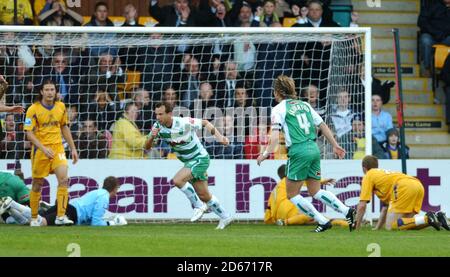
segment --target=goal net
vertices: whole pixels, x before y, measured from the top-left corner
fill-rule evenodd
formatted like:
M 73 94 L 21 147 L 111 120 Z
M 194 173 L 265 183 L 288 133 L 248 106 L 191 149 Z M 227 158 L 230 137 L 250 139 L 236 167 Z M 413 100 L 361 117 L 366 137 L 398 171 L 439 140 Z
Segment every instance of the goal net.
M 115 122 L 122 117 L 126 104 L 134 102 L 138 110 L 135 122 L 138 129 L 144 134 L 148 133 L 155 120 L 153 107 L 156 102 L 165 101 L 173 103 L 177 114 L 212 120 L 219 129 L 229 137 L 232 146 L 225 149 L 205 134 L 202 138 L 212 159 L 255 159 L 267 143 L 271 108 L 276 104 L 273 94 L 273 80 L 281 74 L 291 76 L 295 81 L 299 97 L 310 103 L 334 131 L 338 141 L 347 151 L 346 159 L 350 159 L 367 150 L 368 145 L 359 141 L 365 138 L 365 103 L 367 60 L 364 42 L 366 30 L 355 28 L 348 31 L 340 28 L 326 32 L 319 29 L 286 28 L 271 28 L 263 31 L 259 28 L 243 29 L 232 31 L 221 29 L 214 32 L 181 30 L 148 28 L 136 30 L 118 28 L 103 34 L 92 28 L 61 30 L 55 28 L 29 32 L 24 29 L 8 32 L 6 27 L 1 27 L 0 74 L 5 75 L 10 86 L 2 100 L 8 105 L 19 105 L 29 107 L 39 93 L 40 84 L 46 79 L 51 79 L 57 84 L 60 96 L 68 108 L 71 129 L 83 159 L 101 159 L 115 156 L 115 148 L 123 146 L 112 142 Z M 29 146 L 20 130 L 23 117 L 3 114 L 2 125 L 6 135 L 2 150 L 2 158 L 29 158 Z M 159 145 L 153 151 L 137 153 L 133 158 L 172 159 L 168 145 Z M 320 133 L 317 139 L 323 158 L 334 159 L 331 149 Z M 281 144 L 271 158 L 286 159 L 286 148 Z
M 299 98 L 309 102 L 336 134 L 336 139 L 347 151 L 346 159 L 357 159 L 371 151 L 370 112 L 370 53 L 370 29 L 366 28 L 114 28 L 81 27 L 64 28 L 0 26 L 0 74 L 6 76 L 9 86 L 2 100 L 7 105 L 20 105 L 27 108 L 35 101 L 44 80 L 51 79 L 57 86 L 60 98 L 66 105 L 70 121 L 69 125 L 81 159 L 152 159 L 175 159 L 169 145 L 159 142 L 150 152 L 142 150 L 142 142 L 156 120 L 154 106 L 158 101 L 170 102 L 175 106 L 174 115 L 208 119 L 231 140 L 230 147 L 225 147 L 216 142 L 206 131 L 198 135 L 213 160 L 228 159 L 255 160 L 268 143 L 271 108 L 277 104 L 273 96 L 273 82 L 280 74 L 294 78 Z M 31 148 L 22 131 L 24 115 L 1 114 L 3 132 L 1 154 L 1 159 L 29 159 Z M 319 132 L 317 140 L 323 159 L 335 159 L 330 145 Z M 280 145 L 269 158 L 284 161 L 287 157 L 287 150 L 281 136 Z M 121 128 L 124 118 L 133 125 L 132 129 Z

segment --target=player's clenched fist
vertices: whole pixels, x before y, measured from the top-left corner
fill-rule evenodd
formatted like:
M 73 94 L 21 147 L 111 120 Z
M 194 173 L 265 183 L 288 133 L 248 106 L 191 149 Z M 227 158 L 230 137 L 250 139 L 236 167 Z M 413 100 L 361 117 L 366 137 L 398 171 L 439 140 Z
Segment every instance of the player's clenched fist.
M 160 130 L 160 128 L 153 128 L 151 131 L 151 135 L 153 138 L 157 137 L 158 134 Z
M 231 143 L 230 142 L 228 138 L 224 136 L 222 140 L 221 139 L 221 144 L 227 146 Z

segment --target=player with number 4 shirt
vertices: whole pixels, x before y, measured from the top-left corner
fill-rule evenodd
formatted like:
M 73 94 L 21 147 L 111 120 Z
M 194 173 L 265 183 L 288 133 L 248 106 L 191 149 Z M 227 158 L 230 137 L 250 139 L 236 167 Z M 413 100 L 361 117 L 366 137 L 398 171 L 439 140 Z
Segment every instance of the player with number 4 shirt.
M 275 99 L 279 104 L 272 109 L 270 143 L 266 150 L 258 157 L 257 162 L 259 166 L 263 160 L 268 158 L 278 143 L 280 130 L 284 133 L 286 144 L 288 148 L 288 159 L 286 173 L 286 186 L 287 196 L 294 205 L 302 212 L 312 218 L 319 223 L 314 232 L 323 232 L 332 227 L 331 221 L 318 212 L 312 203 L 299 194 L 302 184 L 306 181 L 309 194 L 315 199 L 332 208 L 338 212 L 344 214 L 349 225 L 351 232 L 354 225 L 355 210 L 345 205 L 331 192 L 321 189 L 320 184 L 321 175 L 320 160 L 320 151 L 317 145 L 316 140 L 317 126 L 333 147 L 333 151 L 339 158 L 343 158 L 345 154 L 345 150 L 341 148 L 335 140 L 332 132 L 313 108 L 306 102 L 297 99 L 297 93 L 295 90 L 295 84 L 292 78 L 281 74 L 274 82 L 274 95 Z

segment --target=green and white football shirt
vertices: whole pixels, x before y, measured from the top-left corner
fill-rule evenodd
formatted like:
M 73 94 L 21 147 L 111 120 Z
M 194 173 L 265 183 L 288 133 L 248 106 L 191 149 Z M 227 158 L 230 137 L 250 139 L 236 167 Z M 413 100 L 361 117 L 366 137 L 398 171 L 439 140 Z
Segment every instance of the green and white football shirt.
M 167 142 L 180 161 L 186 162 L 203 157 L 209 157 L 208 153 L 201 143 L 195 131 L 202 129 L 202 119 L 191 118 L 173 117 L 173 122 L 170 128 L 164 126 L 157 121 L 153 126 L 153 128 L 160 128 L 160 130 L 157 137 Z
M 289 99 L 285 99 L 275 106 L 272 110 L 271 120 L 272 130 L 282 130 L 285 136 L 286 146 L 289 147 L 293 144 L 304 143 L 302 142 L 313 141 L 316 139 L 316 126 L 318 126 L 324 121 L 317 112 L 311 107 L 309 103 L 299 100 Z

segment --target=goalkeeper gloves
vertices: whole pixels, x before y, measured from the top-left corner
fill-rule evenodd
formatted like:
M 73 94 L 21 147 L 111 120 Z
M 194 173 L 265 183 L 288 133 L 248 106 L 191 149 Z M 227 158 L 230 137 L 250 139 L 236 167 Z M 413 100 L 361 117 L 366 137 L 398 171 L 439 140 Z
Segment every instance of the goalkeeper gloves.
M 113 219 L 108 221 L 107 222 L 108 226 L 120 226 L 127 225 L 127 222 L 125 218 L 121 215 L 115 215 Z

